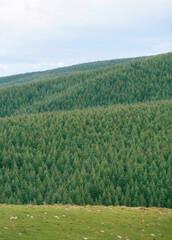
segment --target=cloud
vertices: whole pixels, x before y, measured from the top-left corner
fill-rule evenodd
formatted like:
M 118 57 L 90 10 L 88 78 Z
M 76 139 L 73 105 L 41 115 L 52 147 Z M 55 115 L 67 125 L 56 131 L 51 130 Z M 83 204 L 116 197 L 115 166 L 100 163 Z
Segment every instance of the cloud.
M 43 70 L 56 68 L 60 67 L 64 67 L 64 63 L 62 62 L 58 62 L 56 63 L 42 63 L 32 64 L 29 66 L 35 70 L 33 71 L 39 71 Z
M 172 51 L 172 42 L 164 41 L 154 46 L 155 53 L 156 52 L 160 52 L 165 53 L 163 52 L 168 52 Z
M 0 0 L 0 23 L 7 26 L 11 28 L 15 27 L 28 29 L 31 28 L 42 28 L 56 26 L 64 26 L 66 27 L 74 24 L 78 26 L 92 25 L 93 26 L 99 23 L 104 24 L 109 23 L 116 26 L 125 25 L 131 23 L 138 23 L 143 20 L 157 18 L 171 17 L 172 4 L 172 0 L 102 0 L 89 0 L 85 1 L 75 0 L 28 0 Z
M 3 76 L 1 77 L 8 75 L 17 74 L 21 73 L 21 69 L 23 70 L 22 72 L 27 72 L 42 71 L 46 70 L 60 67 L 64 67 L 65 66 L 63 62 L 52 63 L 48 62 L 44 62 L 44 63 L 31 64 L 25 63 L 20 64 L 16 63 L 2 64 L 0 64 L 0 76 Z
M 67 65 L 86 61 L 97 60 L 120 57 L 139 54 L 143 55 L 146 52 L 158 52 L 164 49 L 170 50 L 171 46 L 172 34 L 170 30 L 170 24 L 172 20 L 172 0 L 88 0 L 86 1 L 76 0 L 0 0 L 0 58 L 1 70 L 0 75 L 4 70 L 5 74 L 19 72 L 28 71 L 36 69 L 49 68 L 53 64 L 63 62 Z

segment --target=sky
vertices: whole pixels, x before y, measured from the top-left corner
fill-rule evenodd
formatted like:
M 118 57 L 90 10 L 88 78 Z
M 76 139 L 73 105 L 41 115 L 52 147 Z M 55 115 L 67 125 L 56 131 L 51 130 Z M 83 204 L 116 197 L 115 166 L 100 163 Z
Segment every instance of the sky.
M 172 0 L 74 0 L 0 0 L 0 77 L 14 74 L 44 70 L 81 63 L 102 60 L 150 55 L 154 55 L 172 51 Z

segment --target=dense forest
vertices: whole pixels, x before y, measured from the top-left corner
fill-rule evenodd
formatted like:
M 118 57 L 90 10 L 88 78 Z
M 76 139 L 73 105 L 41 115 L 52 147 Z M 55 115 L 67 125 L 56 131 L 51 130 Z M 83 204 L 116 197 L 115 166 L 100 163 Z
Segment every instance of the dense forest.
M 86 71 L 77 69 L 75 73 L 70 73 L 59 76 L 57 74 L 48 78 L 21 84 L 15 78 L 10 80 L 15 86 L 2 87 L 0 90 L 0 203 L 15 204 L 52 204 L 56 203 L 86 205 L 84 204 L 101 205 L 155 206 L 172 208 L 172 181 L 171 176 L 172 156 L 171 152 L 172 118 L 172 101 L 171 97 L 172 83 L 172 53 L 134 60 L 102 68 L 103 63 L 90 67 L 91 71 Z M 24 77 L 22 82 L 28 82 Z M 89 70 L 88 66 L 84 70 Z
M 112 66 L 123 63 L 128 62 L 135 60 L 139 60 L 144 58 L 146 57 L 139 57 L 135 58 L 129 58 L 101 61 L 87 63 L 74 65 L 73 66 L 57 68 L 56 69 L 39 72 L 36 72 L 21 74 L 14 75 L 0 78 L 0 88 L 18 84 L 26 83 L 37 80 L 43 80 L 58 76 L 59 75 L 70 74 L 72 73 L 85 71 L 108 67 L 108 66 Z
M 0 89 L 0 117 L 15 115 L 26 113 L 37 113 L 51 111 L 62 110 L 81 109 L 89 107 L 104 106 L 121 103 L 133 103 L 165 99 L 169 99 L 171 95 L 172 79 L 172 53 L 170 53 L 146 59 L 135 61 L 101 69 L 59 77 L 43 81 L 39 81 L 32 83 Z
M 153 206 L 172 207 L 171 197 L 172 191 L 171 180 L 171 170 L 170 141 L 172 114 L 172 101 L 162 101 L 149 104 L 139 104 L 124 106 L 121 105 L 105 108 L 100 107 L 95 109 L 85 110 L 79 110 L 64 112 L 47 113 L 36 115 L 25 115 L 18 117 L 0 119 L 0 203 L 21 204 L 31 203 L 35 204 L 72 203 L 81 205 L 86 204 L 122 205 L 133 206 Z

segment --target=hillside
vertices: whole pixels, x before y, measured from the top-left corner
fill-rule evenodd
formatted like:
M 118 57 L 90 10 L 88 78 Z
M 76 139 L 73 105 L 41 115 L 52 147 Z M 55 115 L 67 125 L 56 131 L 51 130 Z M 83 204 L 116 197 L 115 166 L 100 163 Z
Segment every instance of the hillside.
M 131 62 L 96 70 L 73 74 L 54 78 L 43 81 L 39 81 L 21 85 L 5 88 L 0 90 L 0 117 L 30 113 L 49 112 L 59 110 L 65 110 L 80 109 L 99 106 L 108 106 L 114 104 L 124 104 L 159 100 L 170 99 L 172 86 L 172 53 L 167 53 L 169 54 L 160 55 L 146 59 Z
M 93 70 L 110 66 L 112 66 L 123 63 L 128 62 L 135 60 L 139 60 L 146 57 L 139 57 L 137 58 L 115 59 L 115 60 L 100 61 L 87 63 L 74 65 L 73 66 L 58 68 L 56 69 L 39 72 L 35 72 L 22 74 L 15 75 L 4 77 L 0 77 L 0 88 L 18 84 L 22 84 L 37 80 L 45 80 L 45 79 L 57 77 L 59 75 L 63 75 L 78 72 Z
M 105 62 L 80 65 L 80 70 L 71 66 L 70 73 L 54 77 L 50 74 L 46 79 L 7 87 L 0 89 L 0 193 L 0 203 L 15 204 L 51 204 L 106 205 L 144 206 L 172 207 L 171 152 L 172 101 L 171 97 L 172 83 L 172 53 L 169 53 L 148 58 L 138 59 L 99 69 Z M 90 71 L 81 71 L 90 67 Z M 111 65 L 111 61 L 105 63 Z
M 0 193 L 0 203 L 17 204 L 41 204 L 45 203 L 49 204 L 60 203 L 66 204 L 71 203 L 82 205 L 88 204 L 99 205 L 154 206 L 168 207 L 172 207 L 171 196 L 172 191 L 171 176 L 171 164 L 170 145 L 172 113 L 172 100 L 167 101 L 163 101 L 122 106 L 122 105 L 111 106 L 106 108 L 100 107 L 94 108 L 87 110 L 80 110 L 29 115 L 0 119 Z
M 118 240 L 116 239 L 129 240 L 131 239 L 136 240 L 163 240 L 171 240 L 172 231 L 171 226 L 171 215 L 172 211 L 168 209 L 150 208 L 126 208 L 122 207 L 86 206 L 85 207 L 68 205 L 66 206 L 59 205 L 49 206 L 24 206 L 4 205 L 0 205 L 0 239 L 4 240 L 9 239 L 16 240 L 20 239 L 29 240 L 51 240 L 56 239 L 63 240 L 67 239 L 74 240 L 83 240 L 81 239 L 90 240 Z M 13 219 L 12 217 L 17 218 L 18 219 Z

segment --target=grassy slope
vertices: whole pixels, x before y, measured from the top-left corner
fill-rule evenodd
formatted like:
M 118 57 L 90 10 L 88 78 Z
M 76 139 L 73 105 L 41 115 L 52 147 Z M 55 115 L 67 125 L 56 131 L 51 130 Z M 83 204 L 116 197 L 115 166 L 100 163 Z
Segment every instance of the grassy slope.
M 115 59 L 115 60 L 100 61 L 87 63 L 75 65 L 67 67 L 64 67 L 46 71 L 39 72 L 35 72 L 23 74 L 14 75 L 6 77 L 1 77 L 0 80 L 0 88 L 14 85 L 24 83 L 26 83 L 37 80 L 43 80 L 61 75 L 67 74 L 84 71 L 93 70 L 100 68 L 102 68 L 119 64 L 135 60 L 138 60 L 146 57 L 139 57 L 137 58 Z
M 69 110 L 79 108 L 79 109 L 83 108 L 101 106 L 107 106 L 111 104 L 124 103 L 130 103 L 160 100 L 163 99 L 169 99 L 171 90 L 172 76 L 171 70 L 172 54 L 165 54 L 162 55 L 130 63 L 123 64 L 115 66 L 88 72 L 74 74 L 69 76 L 65 76 L 45 81 L 40 81 L 33 83 L 6 88 L 0 90 L 0 117 L 29 113 L 35 113 L 59 110 Z
M 56 240 L 54 239 L 63 240 L 69 239 L 72 240 L 78 240 L 86 238 L 90 240 L 116 240 L 122 239 L 137 240 L 141 239 L 150 240 L 170 240 L 172 237 L 171 221 L 172 219 L 171 215 L 172 211 L 170 209 L 146 208 L 134 208 L 112 207 L 108 207 L 98 206 L 94 207 L 88 206 L 84 207 L 74 206 L 61 206 L 57 205 L 51 206 L 24 206 L 4 205 L 0 205 L 0 239 L 4 240 L 8 239 L 13 240 L 23 239 L 28 240 Z M 18 219 L 12 220 L 9 217 L 17 215 Z M 54 218 L 58 215 L 59 219 Z M 33 218 L 29 217 L 33 215 Z M 101 232 L 102 229 L 105 232 Z

